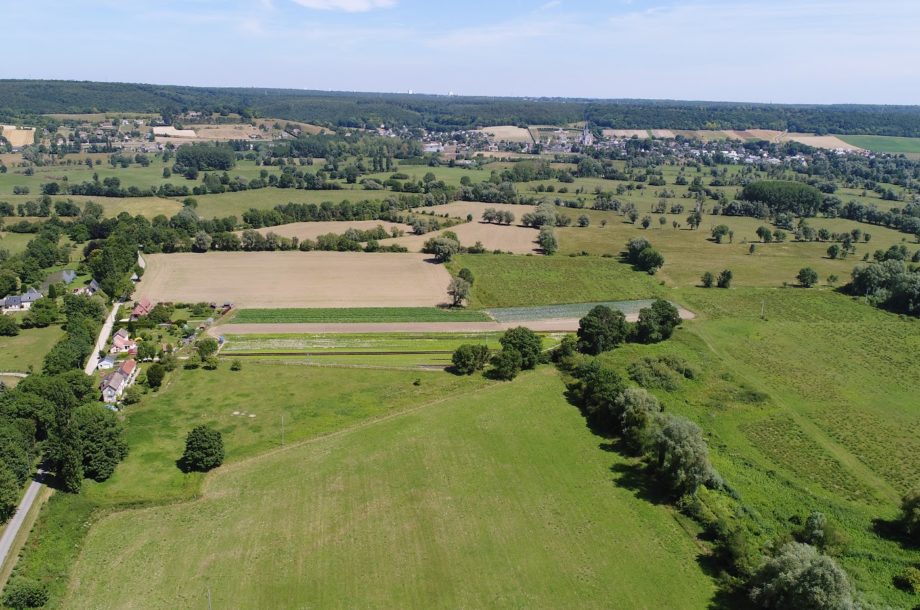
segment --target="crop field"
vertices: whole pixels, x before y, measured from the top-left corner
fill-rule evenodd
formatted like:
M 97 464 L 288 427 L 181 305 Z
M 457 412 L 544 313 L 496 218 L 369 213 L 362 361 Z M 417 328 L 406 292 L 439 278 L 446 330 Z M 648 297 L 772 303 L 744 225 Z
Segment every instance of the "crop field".
M 449 309 L 429 307 L 408 308 L 299 308 L 277 309 L 238 309 L 230 324 L 277 323 L 353 323 L 422 322 L 470 322 L 487 321 L 491 319 L 482 312 L 466 309 Z
M 914 457 L 920 448 L 920 418 L 913 389 L 920 380 L 920 369 L 912 357 L 920 343 L 917 321 L 885 313 L 841 295 L 825 291 L 782 289 L 744 289 L 723 291 L 680 290 L 680 299 L 700 315 L 697 321 L 685 325 L 672 340 L 653 347 L 627 346 L 604 355 L 604 359 L 620 368 L 644 355 L 666 354 L 680 356 L 702 372 L 695 381 L 682 381 L 674 392 L 654 390 L 667 408 L 696 419 L 709 435 L 715 466 L 738 493 L 748 513 L 750 528 L 766 541 L 789 530 L 789 519 L 818 509 L 843 530 L 849 542 L 840 560 L 868 601 L 882 607 L 909 607 L 914 603 L 891 584 L 893 575 L 917 560 L 915 552 L 877 534 L 876 521 L 894 518 L 900 497 L 920 478 L 920 465 Z M 841 337 L 852 337 L 859 345 L 858 355 L 842 355 L 838 347 Z
M 560 305 L 548 305 L 540 307 L 529 307 L 499 308 L 487 310 L 488 315 L 500 322 L 508 322 L 566 318 L 580 318 L 587 314 L 594 306 L 602 305 L 622 312 L 628 317 L 637 316 L 640 310 L 651 305 L 654 300 L 635 300 L 631 301 L 616 301 L 585 303 L 576 303 Z
M 481 129 L 480 131 L 487 134 L 497 141 L 503 141 L 521 143 L 534 143 L 529 131 L 524 128 L 513 126 L 495 126 Z
M 135 294 L 136 299 L 144 297 L 161 302 L 231 302 L 238 308 L 328 307 L 429 307 L 443 304 L 448 298 L 446 292 L 450 278 L 443 266 L 427 262 L 424 255 L 389 253 L 287 252 L 213 252 L 205 254 L 155 254 L 147 256 L 147 270 Z
M 19 335 L 12 337 L 0 336 L 0 372 L 28 372 L 32 369 L 40 371 L 44 357 L 54 344 L 63 337 L 63 332 L 59 326 L 52 325 L 45 328 L 36 328 L 21 330 Z
M 546 368 L 511 383 L 458 392 L 405 414 L 365 425 L 224 468 L 209 479 L 200 500 L 161 508 L 116 513 L 97 523 L 90 531 L 63 606 L 70 608 L 169 608 L 204 603 L 203 582 L 211 589 L 215 606 L 264 607 L 347 604 L 362 607 L 470 607 L 500 606 L 603 607 L 613 598 L 630 607 L 704 607 L 713 593 L 713 585 L 695 560 L 699 549 L 665 506 L 651 506 L 629 489 L 610 483 L 610 465 L 622 459 L 597 449 L 597 439 L 584 426 L 579 413 L 563 399 L 563 385 L 553 370 Z
M 469 247 L 479 242 L 489 251 L 497 250 L 519 254 L 537 253 L 540 249 L 536 241 L 539 234 L 538 229 L 514 225 L 501 225 L 474 221 L 450 227 L 448 230 L 456 234 L 462 246 Z M 426 241 L 432 238 L 436 234 L 431 233 L 422 235 L 406 235 L 401 237 L 378 240 L 382 247 L 391 244 L 398 244 L 415 252 L 421 251 Z
M 494 255 L 466 255 L 458 255 L 449 265 L 454 274 L 465 267 L 471 270 L 475 278 L 470 303 L 472 308 L 493 308 L 644 299 L 653 298 L 665 292 L 656 279 L 643 273 L 637 273 L 629 266 L 612 259 L 593 257 L 554 257 Z
M 332 233 L 341 234 L 350 229 L 365 231 L 374 229 L 379 226 L 389 232 L 394 228 L 404 232 L 411 232 L 412 228 L 408 225 L 377 220 L 368 220 L 364 221 L 325 221 L 292 223 L 257 229 L 262 234 L 274 233 L 279 236 L 291 238 L 295 237 L 300 240 L 309 239 L 315 239 L 321 235 Z
M 850 135 L 838 136 L 846 142 L 857 147 L 875 152 L 890 153 L 905 153 L 920 154 L 920 138 L 883 136 Z

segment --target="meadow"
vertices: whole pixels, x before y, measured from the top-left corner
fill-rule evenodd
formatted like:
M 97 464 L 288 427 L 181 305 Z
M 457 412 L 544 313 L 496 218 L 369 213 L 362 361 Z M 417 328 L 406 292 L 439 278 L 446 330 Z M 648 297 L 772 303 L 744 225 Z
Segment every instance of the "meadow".
M 0 372 L 28 372 L 33 369 L 40 370 L 45 355 L 58 340 L 63 337 L 63 332 L 59 326 L 53 325 L 45 328 L 36 328 L 21 330 L 19 335 L 12 337 L 0 336 Z
M 241 324 L 264 323 L 375 323 L 396 322 L 469 322 L 488 321 L 490 318 L 481 312 L 467 309 L 450 309 L 427 307 L 397 307 L 391 308 L 377 307 L 365 308 L 298 308 L 276 309 L 242 309 L 237 311 L 229 323 Z
M 699 549 L 666 506 L 649 506 L 630 490 L 610 483 L 611 454 L 597 450 L 597 439 L 585 428 L 577 411 L 564 400 L 562 382 L 552 369 L 545 368 L 514 382 L 443 394 L 440 399 L 394 417 L 362 425 L 223 468 L 207 481 L 200 500 L 151 510 L 121 512 L 102 519 L 91 529 L 63 605 L 69 608 L 163 608 L 204 603 L 204 586 L 210 587 L 215 606 L 266 607 L 332 606 L 391 607 L 607 607 L 612 598 L 629 607 L 703 607 L 712 595 L 713 585 L 695 560 Z M 171 541 L 183 539 L 182 550 Z
M 17 254 L 24 251 L 28 243 L 35 235 L 30 234 L 26 234 L 6 232 L 0 232 L 0 250 L 5 250 L 12 254 Z
M 899 154 L 904 153 L 920 154 L 920 138 L 888 136 L 850 135 L 838 136 L 846 142 L 855 146 L 875 152 Z

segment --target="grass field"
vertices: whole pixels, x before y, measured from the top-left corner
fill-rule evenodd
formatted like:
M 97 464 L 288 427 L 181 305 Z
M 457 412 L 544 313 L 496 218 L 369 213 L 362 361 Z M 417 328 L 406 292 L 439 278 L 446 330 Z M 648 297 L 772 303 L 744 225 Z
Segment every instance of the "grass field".
M 594 257 L 483 255 L 459 255 L 449 265 L 454 273 L 465 267 L 472 271 L 475 279 L 470 302 L 471 308 L 500 307 L 646 299 L 660 295 L 664 291 L 657 279 L 644 273 L 634 272 L 632 268 L 613 259 Z
M 704 607 L 714 588 L 694 559 L 699 549 L 666 507 L 653 507 L 610 481 L 610 462 L 620 459 L 597 449 L 597 439 L 585 428 L 577 411 L 563 400 L 561 381 L 552 369 L 545 368 L 514 383 L 454 394 L 405 415 L 363 426 L 223 469 L 208 481 L 202 500 L 153 510 L 131 511 L 108 516 L 91 529 L 64 607 L 168 608 L 203 604 L 204 586 L 210 587 L 216 607 L 496 607 L 607 607 L 612 599 L 627 607 Z
M 44 356 L 63 335 L 61 328 L 55 325 L 44 328 L 37 328 L 21 330 L 19 335 L 12 337 L 0 336 L 0 372 L 28 372 L 31 366 L 35 371 L 40 371 Z
M 29 241 L 34 238 L 34 234 L 28 234 L 5 232 L 0 232 L 0 250 L 5 250 L 12 254 L 17 254 L 24 251 Z
M 874 152 L 891 153 L 909 153 L 920 154 L 920 138 L 884 136 L 852 135 L 837 136 L 848 143 Z
M 230 323 L 366 323 L 375 322 L 379 323 L 390 322 L 465 322 L 488 321 L 489 317 L 481 312 L 467 309 L 417 308 L 372 308 L 301 308 L 279 309 L 243 309 L 237 311 Z

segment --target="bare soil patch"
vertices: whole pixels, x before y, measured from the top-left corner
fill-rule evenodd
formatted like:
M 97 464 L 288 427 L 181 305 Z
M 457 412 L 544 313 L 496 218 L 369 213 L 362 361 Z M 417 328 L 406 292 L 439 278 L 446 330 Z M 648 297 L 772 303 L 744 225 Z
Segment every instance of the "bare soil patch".
M 177 129 L 172 126 L 157 126 L 152 128 L 154 136 L 159 137 L 190 139 L 193 139 L 199 137 L 195 130 L 191 129 Z
M 444 267 L 427 261 L 427 256 L 421 254 L 310 252 L 214 252 L 205 254 L 146 254 L 147 270 L 135 294 L 135 299 L 148 298 L 152 301 L 179 302 L 232 302 L 237 307 L 264 308 L 305 307 L 395 307 L 436 306 L 448 301 L 446 290 L 451 277 Z
M 675 132 L 669 129 L 653 129 L 650 130 L 653 137 L 657 138 L 670 139 L 675 138 Z
M 11 125 L 0 125 L 0 135 L 8 141 L 10 145 L 17 148 L 30 145 L 34 143 L 35 128 L 21 128 Z

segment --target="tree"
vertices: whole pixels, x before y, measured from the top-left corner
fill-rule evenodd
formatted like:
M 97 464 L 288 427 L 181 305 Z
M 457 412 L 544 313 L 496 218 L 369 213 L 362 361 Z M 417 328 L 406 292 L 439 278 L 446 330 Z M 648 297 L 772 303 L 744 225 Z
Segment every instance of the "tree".
M 453 307 L 461 307 L 465 301 L 469 298 L 470 288 L 470 284 L 464 279 L 458 277 L 451 280 L 447 289 L 448 294 L 451 296 Z
M 18 276 L 12 270 L 2 270 L 0 273 L 0 298 L 16 293 L 19 289 L 20 284 Z
M 15 513 L 19 500 L 21 486 L 16 475 L 6 463 L 0 461 L 0 524 L 4 523 L 10 519 Z
M 916 544 L 920 544 L 920 487 L 906 494 L 902 500 L 901 509 L 902 512 L 900 520 L 903 529 L 905 533 Z
M 841 250 L 840 246 L 836 244 L 832 244 L 832 245 L 828 247 L 827 252 L 828 257 L 832 259 L 836 259 L 840 256 Z
M 645 271 L 652 275 L 664 265 L 664 257 L 656 250 L 650 247 L 648 247 L 639 254 L 638 260 L 636 265 L 639 270 Z
M 768 227 L 764 226 L 760 226 L 756 231 L 756 233 L 763 243 L 770 243 L 773 239 L 773 231 Z
M 151 341 L 140 341 L 137 346 L 137 356 L 140 361 L 148 361 L 153 360 L 156 355 L 157 349 L 156 345 Z
M 464 267 L 459 271 L 458 276 L 459 277 L 467 282 L 471 287 L 474 283 L 474 277 L 472 271 L 469 269 Z
M 586 215 L 580 215 L 578 219 L 577 220 L 578 226 L 584 228 L 589 226 L 590 224 L 590 220 L 588 216 Z
M 593 308 L 579 321 L 578 338 L 578 350 L 584 353 L 595 355 L 611 350 L 626 341 L 629 331 L 628 324 L 623 313 L 618 310 L 613 310 L 603 305 L 598 305 Z
M 433 254 L 438 262 L 449 262 L 455 254 L 459 253 L 460 247 L 459 241 L 446 237 L 438 237 L 430 240 L 424 246 L 423 251 L 430 254 Z
M 4 591 L 3 604 L 15 610 L 23 610 L 31 608 L 39 608 L 45 605 L 49 598 L 48 590 L 42 585 L 30 579 L 23 577 L 16 577 L 9 582 Z
M 204 231 L 198 231 L 195 236 L 193 244 L 193 247 L 196 252 L 207 252 L 211 247 L 213 240 L 210 234 Z
M 620 414 L 617 400 L 625 388 L 625 383 L 617 371 L 610 367 L 604 366 L 596 360 L 577 366 L 573 372 L 573 376 L 577 381 L 568 386 L 571 394 L 577 398 L 578 402 L 588 419 L 593 425 L 606 429 L 612 429 L 619 425 L 620 419 Z
M 452 362 L 455 373 L 465 375 L 470 375 L 484 368 L 489 359 L 489 348 L 485 345 L 463 344 L 456 349 L 452 357 Z
M 637 339 L 643 343 L 656 343 L 670 338 L 675 328 L 682 322 L 678 309 L 672 304 L 662 299 L 656 299 L 649 308 L 641 308 L 636 328 Z
M 643 228 L 643 229 L 647 229 L 651 226 L 652 222 L 652 219 L 650 215 L 645 215 L 642 219 L 641 223 Z
M 490 374 L 493 378 L 501 380 L 513 380 L 521 370 L 522 360 L 520 353 L 513 349 L 503 349 L 492 357 L 491 362 L 492 367 Z
M 209 337 L 197 341 L 196 346 L 198 354 L 202 360 L 204 360 L 213 355 L 218 351 L 219 345 L 216 339 Z
M 0 336 L 15 336 L 19 334 L 19 327 L 15 319 L 11 316 L 0 313 Z
M 727 289 L 731 287 L 731 284 L 733 279 L 733 275 L 732 270 L 725 270 L 721 271 L 717 279 L 717 284 L 718 288 L 723 288 Z
M 160 387 L 165 376 L 166 370 L 164 366 L 160 363 L 155 363 L 150 366 L 146 373 L 148 386 L 153 389 L 156 389 Z
M 715 281 L 714 275 L 710 271 L 705 271 L 701 278 L 701 283 L 704 288 L 710 288 L 714 285 Z
M 180 468 L 185 472 L 195 471 L 206 472 L 221 465 L 224 459 L 224 448 L 221 433 L 205 425 L 199 425 L 189 432 L 186 439 L 185 451 L 179 461 Z
M 500 339 L 503 350 L 508 350 L 515 351 L 521 355 L 521 368 L 526 369 L 532 369 L 540 362 L 542 353 L 542 343 L 540 337 L 530 329 L 525 327 L 516 327 L 506 331 Z
M 542 226 L 537 240 L 541 249 L 545 255 L 552 255 L 558 250 L 558 244 L 554 232 L 550 226 Z
M 27 327 L 44 328 L 52 324 L 57 320 L 59 313 L 58 307 L 56 301 L 50 298 L 43 297 L 35 301 L 30 308 L 23 321 L 23 325 Z
M 708 448 L 699 427 L 685 418 L 677 416 L 665 416 L 660 430 L 657 434 L 651 450 L 655 468 L 659 475 L 675 496 L 694 495 L 699 486 L 715 479 L 715 474 L 709 461 Z
M 781 547 L 775 556 L 768 559 L 752 579 L 751 599 L 758 607 L 770 610 L 791 609 L 836 610 L 855 609 L 851 587 L 845 573 L 830 557 L 823 555 L 813 546 L 796 542 L 790 542 Z
M 816 271 L 808 266 L 799 270 L 797 276 L 797 280 L 802 287 L 809 288 L 815 285 L 818 281 L 818 275 Z
M 661 410 L 661 406 L 657 398 L 644 389 L 638 388 L 626 388 L 617 399 L 617 406 L 620 412 L 620 430 L 625 442 L 633 452 L 638 454 L 647 450 L 653 439 L 653 430 L 656 419 Z
M 628 262 L 634 264 L 638 264 L 640 254 L 646 249 L 652 246 L 651 242 L 647 239 L 643 237 L 631 238 L 627 244 L 626 257 Z
M 114 413 L 94 404 L 89 404 L 77 408 L 74 412 L 74 420 L 79 435 L 83 458 L 83 476 L 99 481 L 104 481 L 110 477 L 118 463 L 126 457 L 128 450 L 123 428 L 116 418 Z
M 726 236 L 731 232 L 728 226 L 723 224 L 720 224 L 713 228 L 711 233 L 713 238 L 717 243 L 721 244 Z

